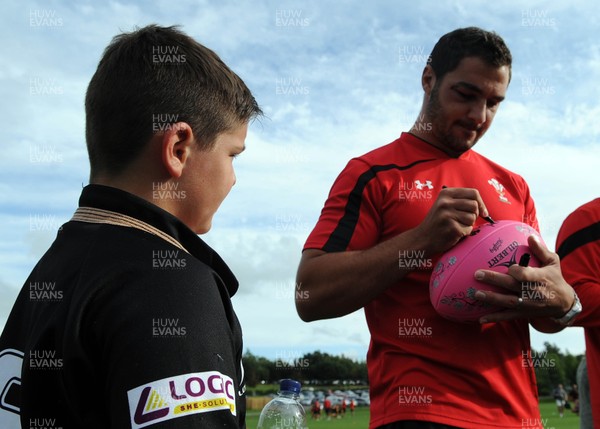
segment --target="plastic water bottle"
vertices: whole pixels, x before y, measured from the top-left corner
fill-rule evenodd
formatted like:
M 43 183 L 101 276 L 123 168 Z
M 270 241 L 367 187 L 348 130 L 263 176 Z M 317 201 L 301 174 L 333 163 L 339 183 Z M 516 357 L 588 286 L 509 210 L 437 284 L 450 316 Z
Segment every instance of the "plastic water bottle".
M 305 411 L 303 407 L 298 401 L 301 385 L 297 380 L 285 379 L 280 381 L 280 390 L 275 398 L 265 405 L 260 415 L 258 425 L 258 429 L 304 429 L 307 427 Z

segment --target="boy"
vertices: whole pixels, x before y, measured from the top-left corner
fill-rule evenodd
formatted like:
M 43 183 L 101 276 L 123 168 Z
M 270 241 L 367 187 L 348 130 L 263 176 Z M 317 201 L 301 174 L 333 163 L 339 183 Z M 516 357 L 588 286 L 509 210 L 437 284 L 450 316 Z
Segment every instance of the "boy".
M 249 121 L 262 113 L 247 86 L 214 53 L 175 28 L 152 25 L 115 37 L 104 53 L 86 93 L 86 138 L 91 167 L 90 184 L 84 188 L 74 217 L 61 228 L 54 243 L 32 271 L 16 301 L 0 339 L 0 388 L 3 392 L 0 428 L 37 426 L 50 420 L 55 427 L 115 428 L 155 426 L 165 428 L 220 427 L 245 428 L 245 385 L 241 360 L 242 346 L 241 328 L 229 299 L 238 289 L 238 281 L 221 258 L 196 235 L 209 231 L 213 215 L 236 181 L 232 159 L 243 151 Z M 52 285 L 53 295 L 38 293 L 47 285 Z

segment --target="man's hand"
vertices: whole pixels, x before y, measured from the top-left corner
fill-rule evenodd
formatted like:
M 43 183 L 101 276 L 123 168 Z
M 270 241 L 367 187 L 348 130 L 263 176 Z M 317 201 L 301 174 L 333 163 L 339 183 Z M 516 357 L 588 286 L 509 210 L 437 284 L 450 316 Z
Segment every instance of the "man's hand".
M 444 252 L 452 247 L 462 238 L 470 234 L 476 221 L 479 216 L 488 217 L 488 211 L 477 189 L 465 188 L 445 188 L 440 191 L 436 200 L 423 221 L 417 228 L 421 237 L 426 237 L 428 241 L 426 247 L 431 254 Z
M 532 252 L 540 261 L 542 266 L 538 268 L 513 265 L 509 267 L 508 274 L 503 274 L 487 270 L 479 270 L 474 274 L 477 280 L 493 285 L 502 287 L 513 293 L 507 294 L 485 291 L 478 291 L 474 298 L 492 305 L 506 308 L 506 310 L 484 316 L 480 319 L 480 323 L 496 322 L 505 320 L 522 319 L 549 318 L 547 317 L 559 318 L 566 314 L 573 305 L 575 294 L 573 288 L 564 280 L 560 268 L 560 261 L 558 255 L 548 250 L 533 234 L 527 241 Z

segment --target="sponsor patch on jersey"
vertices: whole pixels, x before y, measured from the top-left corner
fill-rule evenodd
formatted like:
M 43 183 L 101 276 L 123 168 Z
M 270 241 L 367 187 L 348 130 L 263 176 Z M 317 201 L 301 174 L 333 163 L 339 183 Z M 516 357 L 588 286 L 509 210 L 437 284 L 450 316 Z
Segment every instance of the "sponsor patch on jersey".
M 235 386 L 231 378 L 217 371 L 209 371 L 174 376 L 151 382 L 128 391 L 128 397 L 132 429 L 141 428 L 160 422 L 193 414 L 209 412 L 220 410 L 229 410 L 234 417 L 237 413 L 235 399 Z

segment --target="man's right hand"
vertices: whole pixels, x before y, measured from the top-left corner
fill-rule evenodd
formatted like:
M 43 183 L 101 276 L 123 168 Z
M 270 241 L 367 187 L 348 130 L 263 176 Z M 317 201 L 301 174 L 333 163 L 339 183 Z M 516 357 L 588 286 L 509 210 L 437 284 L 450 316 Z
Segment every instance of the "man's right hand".
M 423 221 L 416 228 L 425 241 L 425 247 L 429 254 L 441 253 L 451 248 L 462 238 L 470 234 L 479 216 L 487 217 L 489 215 L 486 207 L 477 189 L 467 188 L 445 188 L 440 191 L 436 200 Z
M 406 250 L 419 252 L 423 251 L 426 258 L 451 248 L 463 237 L 471 233 L 478 216 L 488 216 L 487 210 L 477 189 L 464 188 L 443 188 L 432 207 L 421 224 L 369 249 L 326 253 L 318 249 L 308 249 L 303 252 L 297 275 L 297 286 L 301 294 L 297 294 L 296 305 L 300 317 L 306 321 L 343 316 L 363 307 L 392 285 L 396 284 L 413 269 L 409 267 L 399 267 L 399 252 Z

